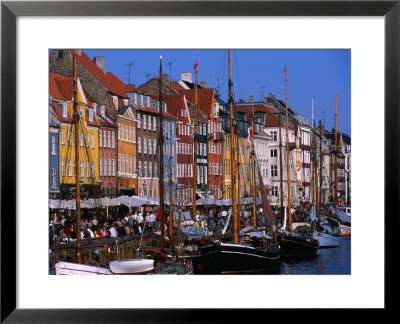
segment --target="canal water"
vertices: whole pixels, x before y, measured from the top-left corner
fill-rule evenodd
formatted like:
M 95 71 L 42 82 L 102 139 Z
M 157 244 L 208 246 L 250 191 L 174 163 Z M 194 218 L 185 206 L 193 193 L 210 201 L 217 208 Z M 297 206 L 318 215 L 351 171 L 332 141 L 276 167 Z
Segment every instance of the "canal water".
M 295 274 L 306 275 L 351 275 L 351 237 L 341 237 L 341 241 L 339 246 L 335 248 L 327 248 L 319 249 L 316 256 L 307 258 L 282 260 L 280 267 L 280 274 L 285 275 L 291 275 Z

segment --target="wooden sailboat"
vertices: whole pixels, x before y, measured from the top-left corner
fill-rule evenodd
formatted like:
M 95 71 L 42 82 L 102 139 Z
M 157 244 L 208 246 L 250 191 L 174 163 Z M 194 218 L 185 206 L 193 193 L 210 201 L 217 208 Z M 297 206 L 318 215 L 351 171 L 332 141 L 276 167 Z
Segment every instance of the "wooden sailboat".
M 336 230 L 337 225 L 328 219 L 323 219 L 323 215 L 321 213 L 321 200 L 322 192 L 321 194 L 322 180 L 322 163 L 321 159 L 322 157 L 321 142 L 320 138 L 320 160 L 319 158 L 320 180 L 318 187 L 318 182 L 316 168 L 317 170 L 317 165 L 314 166 L 315 172 L 315 191 L 318 193 L 317 198 L 317 207 L 316 218 L 319 220 L 315 229 L 313 233 L 313 238 L 318 240 L 320 248 L 331 248 L 339 246 L 340 240 L 339 231 Z M 316 151 L 316 136 L 315 123 L 314 126 L 314 157 L 315 165 L 317 160 Z
M 233 228 L 233 242 L 224 242 L 218 241 L 202 247 L 199 254 L 192 256 L 195 274 L 205 274 L 220 273 L 224 274 L 247 273 L 266 273 L 279 271 L 279 262 L 281 257 L 281 253 L 278 244 L 274 244 L 274 236 L 265 233 L 255 232 L 250 236 L 248 232 L 249 241 L 239 242 L 237 206 L 236 179 L 236 170 L 234 148 L 234 130 L 233 117 L 234 119 L 231 61 L 231 53 L 228 49 L 229 73 L 229 84 L 230 130 L 230 142 L 232 191 L 232 206 Z M 261 177 L 260 186 L 262 182 Z M 253 202 L 255 205 L 255 198 Z
M 286 65 L 284 69 L 285 81 L 285 95 L 286 117 L 286 151 L 287 173 L 287 185 L 288 207 L 288 231 L 284 230 L 279 237 L 279 241 L 283 252 L 283 257 L 291 257 L 309 255 L 315 255 L 319 248 L 319 242 L 311 236 L 297 233 L 293 233 L 292 228 L 291 205 L 291 198 L 290 175 L 290 155 L 289 142 L 288 119 L 287 77 Z

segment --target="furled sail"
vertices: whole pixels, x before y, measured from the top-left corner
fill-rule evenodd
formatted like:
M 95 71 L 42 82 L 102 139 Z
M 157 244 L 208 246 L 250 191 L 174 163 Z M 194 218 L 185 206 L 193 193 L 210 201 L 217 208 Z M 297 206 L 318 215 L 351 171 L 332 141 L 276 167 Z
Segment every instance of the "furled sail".
M 267 225 L 271 227 L 271 226 L 276 225 L 276 221 L 274 216 L 268 199 L 266 190 L 264 185 L 262 176 L 259 167 L 257 167 L 258 171 L 259 183 L 259 187 L 261 194 L 262 201 L 264 214 L 266 218 Z

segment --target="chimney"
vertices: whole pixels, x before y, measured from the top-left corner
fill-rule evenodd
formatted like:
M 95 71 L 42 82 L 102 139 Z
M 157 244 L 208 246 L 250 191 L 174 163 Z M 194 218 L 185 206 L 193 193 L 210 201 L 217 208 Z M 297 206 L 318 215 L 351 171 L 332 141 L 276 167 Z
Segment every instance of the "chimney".
M 190 72 L 182 72 L 181 75 L 181 80 L 184 81 L 191 83 L 192 83 L 192 73 Z
M 264 97 L 264 103 L 268 103 L 268 97 Z
M 243 99 L 239 99 L 239 103 L 244 103 L 246 101 Z
M 249 102 L 253 102 L 253 96 L 251 96 L 253 95 L 249 96 Z
M 81 51 L 82 53 L 81 49 L 75 49 L 75 51 L 80 57 L 81 55 Z
M 201 83 L 200 81 L 200 86 L 203 88 L 207 88 L 207 82 L 206 81 L 202 81 Z
M 269 93 L 268 96 L 269 98 L 273 98 L 273 94 L 271 93 Z
M 105 64 L 104 57 L 102 56 L 95 56 L 93 59 L 94 63 L 105 73 L 106 73 L 105 68 Z
M 163 74 L 162 77 L 163 81 L 169 81 L 169 74 Z

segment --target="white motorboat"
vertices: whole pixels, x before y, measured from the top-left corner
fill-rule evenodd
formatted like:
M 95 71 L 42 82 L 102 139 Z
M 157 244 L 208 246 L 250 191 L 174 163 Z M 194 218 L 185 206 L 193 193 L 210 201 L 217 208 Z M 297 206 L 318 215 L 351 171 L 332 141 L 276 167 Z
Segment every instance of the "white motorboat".
M 55 264 L 56 274 L 57 275 L 113 275 L 113 274 L 109 269 L 102 267 L 94 265 L 81 264 L 69 262 L 59 262 Z
M 314 231 L 313 236 L 314 239 L 318 240 L 320 249 L 321 248 L 330 247 L 337 247 L 339 244 L 340 246 L 340 237 L 336 235 L 334 235 L 327 233 Z
M 116 274 L 143 274 L 152 272 L 154 269 L 154 259 L 124 259 L 126 260 L 110 261 L 109 266 L 111 271 Z

